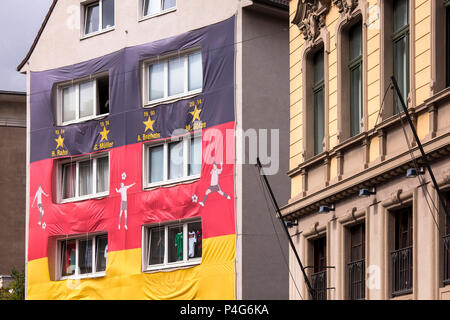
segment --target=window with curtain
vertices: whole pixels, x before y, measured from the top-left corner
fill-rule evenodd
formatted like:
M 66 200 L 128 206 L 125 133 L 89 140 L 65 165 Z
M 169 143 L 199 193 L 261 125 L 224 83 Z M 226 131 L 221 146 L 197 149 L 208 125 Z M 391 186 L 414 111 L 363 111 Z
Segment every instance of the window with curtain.
M 355 136 L 361 132 L 361 122 L 363 113 L 362 108 L 362 24 L 360 21 L 350 28 L 349 33 L 349 63 L 348 65 L 350 77 L 350 135 Z
M 107 248 L 108 238 L 107 234 L 101 234 L 97 235 L 91 235 L 81 236 L 74 238 L 69 238 L 58 241 L 58 249 L 60 253 L 60 278 L 92 276 L 93 275 L 103 276 L 106 269 L 107 253 Z
M 71 159 L 71 162 L 62 161 L 60 166 L 61 170 L 61 197 L 63 201 L 73 201 L 100 196 L 108 195 L 109 189 L 109 158 L 108 154 L 101 154 L 91 158 Z
M 143 17 L 145 17 L 155 15 L 174 8 L 176 7 L 176 0 L 143 0 L 142 3 L 143 7 L 142 8 L 142 13 Z
M 168 267 L 200 264 L 202 254 L 202 224 L 200 220 L 194 218 L 194 220 L 171 223 L 155 226 L 146 227 L 145 230 L 147 240 L 143 245 L 146 251 L 147 256 L 145 268 L 148 270 L 153 270 Z
M 145 103 L 148 104 L 157 102 L 163 100 L 174 98 L 178 98 L 183 96 L 201 92 L 203 83 L 202 56 L 200 51 L 185 54 L 181 54 L 175 57 L 148 64 L 146 69 L 148 74 L 148 89 Z
M 409 0 L 395 0 L 393 4 L 393 33 L 392 37 L 393 39 L 393 69 L 394 67 L 393 73 L 398 83 L 402 96 L 406 102 L 409 92 Z M 394 95 L 394 114 L 398 114 L 402 109 L 396 95 Z
M 314 154 L 317 155 L 323 151 L 324 127 L 324 60 L 324 55 L 323 50 L 319 50 L 313 57 L 313 73 L 314 81 L 313 88 L 314 120 Z
M 115 26 L 114 19 L 114 0 L 100 0 L 88 4 L 84 6 L 84 34 L 87 35 L 93 34 L 100 31 L 109 29 Z
M 147 151 L 144 153 L 146 166 L 145 168 L 147 177 L 146 186 L 151 187 L 162 184 L 178 182 L 191 179 L 199 178 L 201 173 L 202 153 L 202 135 L 188 135 L 181 138 L 177 141 L 168 141 L 164 143 L 156 145 L 146 145 Z
M 63 125 L 88 120 L 100 116 L 105 115 L 109 113 L 109 77 L 102 75 L 90 80 L 78 81 L 69 85 L 62 85 L 59 87 L 60 97 L 60 103 L 59 108 L 61 116 L 59 118 L 58 122 Z

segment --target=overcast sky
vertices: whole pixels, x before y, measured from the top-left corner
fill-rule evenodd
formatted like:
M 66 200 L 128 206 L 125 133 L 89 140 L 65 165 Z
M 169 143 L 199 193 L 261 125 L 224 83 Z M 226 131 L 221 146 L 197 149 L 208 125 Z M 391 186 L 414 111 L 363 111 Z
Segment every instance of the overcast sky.
M 53 0 L 0 0 L 0 90 L 9 91 L 26 91 L 26 77 L 15 70 L 26 55 L 33 41 Z

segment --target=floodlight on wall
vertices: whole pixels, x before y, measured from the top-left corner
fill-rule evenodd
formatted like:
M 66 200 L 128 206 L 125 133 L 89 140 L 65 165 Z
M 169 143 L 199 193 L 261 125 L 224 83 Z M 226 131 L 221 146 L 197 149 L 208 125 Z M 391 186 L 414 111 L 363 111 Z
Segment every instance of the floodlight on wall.
M 419 171 L 415 168 L 410 168 L 407 170 L 406 177 L 409 178 L 414 178 L 418 176 L 418 175 L 422 175 L 425 174 L 425 171 L 422 166 L 419 170 Z
M 375 195 L 376 193 L 375 187 L 374 186 L 371 190 L 366 188 L 363 188 L 359 190 L 359 197 L 369 197 L 371 195 Z
M 323 205 L 319 207 L 319 213 L 327 213 L 331 211 L 335 211 L 335 209 L 334 205 L 331 206 Z
M 294 226 L 298 226 L 298 220 L 295 220 L 295 222 L 291 221 L 284 221 L 285 224 L 287 228 L 290 228 Z

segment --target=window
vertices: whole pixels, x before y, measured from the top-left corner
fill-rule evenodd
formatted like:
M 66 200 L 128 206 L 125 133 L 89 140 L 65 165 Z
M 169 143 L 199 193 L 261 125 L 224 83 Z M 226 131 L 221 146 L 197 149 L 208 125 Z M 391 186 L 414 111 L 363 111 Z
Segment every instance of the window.
M 350 234 L 350 260 L 347 266 L 348 274 L 349 288 L 349 292 L 348 296 L 350 300 L 365 299 L 365 226 L 364 222 L 349 228 Z
M 142 16 L 145 17 L 151 16 L 170 11 L 176 8 L 176 0 L 143 0 L 142 3 L 143 7 L 142 8 Z
M 350 28 L 349 33 L 349 59 L 348 64 L 350 79 L 350 136 L 358 135 L 361 131 L 361 122 L 363 113 L 362 108 L 362 23 L 360 22 Z
M 62 202 L 81 200 L 101 196 L 105 196 L 109 194 L 109 155 L 102 154 L 89 158 L 83 157 L 78 160 L 62 161 L 60 165 L 60 173 L 59 175 L 61 184 L 60 193 Z
M 317 155 L 323 151 L 324 127 L 324 55 L 323 50 L 319 50 L 314 56 L 313 61 L 313 73 L 314 81 L 313 85 L 314 115 L 314 154 Z
M 202 61 L 202 56 L 200 51 L 196 51 L 171 58 L 161 61 L 146 64 L 146 77 L 148 81 L 148 90 L 144 90 L 146 93 L 145 104 L 152 104 L 167 100 L 181 97 L 201 92 L 203 80 Z
M 89 236 L 74 238 L 70 238 L 58 241 L 60 277 L 60 279 L 96 276 L 102 276 L 105 274 L 107 257 L 108 238 L 106 234 L 102 234 L 100 235 Z
M 444 261 L 443 279 L 444 285 L 446 285 L 450 284 L 450 216 L 446 215 L 444 210 L 443 209 L 443 213 L 445 217 L 445 234 L 443 238 L 444 259 L 443 263 Z M 447 210 L 450 210 L 450 192 L 446 192 L 444 196 Z
M 392 276 L 392 295 L 395 296 L 411 293 L 412 292 L 413 260 L 412 252 L 413 240 L 412 208 L 413 207 L 408 207 L 406 208 L 400 209 L 394 212 L 395 226 L 395 231 L 394 250 L 391 254 Z
M 188 135 L 176 141 L 168 141 L 162 144 L 145 146 L 146 150 L 146 164 L 147 177 L 143 184 L 150 187 L 166 183 L 174 183 L 189 179 L 199 178 L 200 176 L 202 157 L 202 135 Z
M 114 0 L 100 0 L 84 5 L 84 35 L 88 35 L 97 33 L 106 30 L 111 29 L 114 25 Z
M 409 92 L 409 0 L 395 0 L 393 4 L 393 33 L 392 37 L 393 43 L 393 66 L 394 68 L 393 73 L 398 83 L 402 95 L 406 102 Z M 394 99 L 394 114 L 398 114 L 402 109 L 399 103 L 398 99 Z
M 199 264 L 202 256 L 202 225 L 200 220 L 185 221 L 187 222 L 171 223 L 164 225 L 145 227 L 145 236 L 146 242 L 144 246 L 146 254 L 144 265 L 144 270 L 156 270 L 161 268 L 183 266 Z
M 59 101 L 59 123 L 63 125 L 92 119 L 98 116 L 106 116 L 109 112 L 109 80 L 108 76 L 100 76 L 92 80 L 79 81 L 74 84 L 66 85 L 60 85 L 59 90 L 60 94 Z
M 313 240 L 313 263 L 314 261 L 313 269 L 313 273 L 311 276 L 311 284 L 313 289 L 313 293 L 315 297 L 315 300 L 326 300 L 327 295 L 326 266 L 326 237 L 323 237 Z

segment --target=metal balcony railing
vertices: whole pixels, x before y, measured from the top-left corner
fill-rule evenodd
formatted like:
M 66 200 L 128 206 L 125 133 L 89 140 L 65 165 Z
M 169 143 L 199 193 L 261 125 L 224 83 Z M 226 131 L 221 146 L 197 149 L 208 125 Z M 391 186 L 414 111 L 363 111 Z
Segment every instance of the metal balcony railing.
M 443 237 L 444 245 L 444 271 L 443 275 L 444 275 L 443 279 L 444 285 L 450 284 L 450 235 L 446 235 L 448 236 Z
M 327 288 L 326 273 L 326 269 L 325 271 L 321 271 L 313 274 L 311 276 L 311 285 L 313 289 L 313 292 L 314 300 L 326 300 L 327 298 Z
M 391 255 L 392 286 L 392 296 L 395 296 L 412 293 L 413 266 L 413 262 L 412 247 L 413 246 L 401 249 L 392 252 Z
M 349 290 L 349 294 L 348 298 L 351 300 L 358 300 L 365 299 L 365 259 L 360 260 L 352 262 L 347 265 L 348 278 Z

